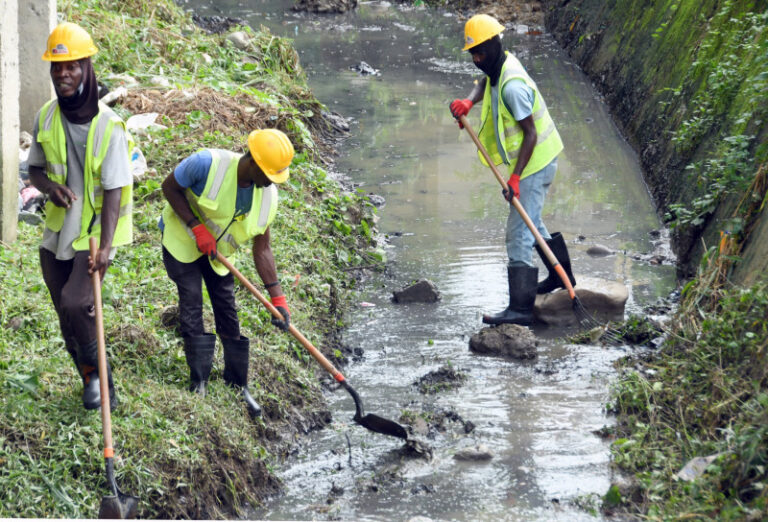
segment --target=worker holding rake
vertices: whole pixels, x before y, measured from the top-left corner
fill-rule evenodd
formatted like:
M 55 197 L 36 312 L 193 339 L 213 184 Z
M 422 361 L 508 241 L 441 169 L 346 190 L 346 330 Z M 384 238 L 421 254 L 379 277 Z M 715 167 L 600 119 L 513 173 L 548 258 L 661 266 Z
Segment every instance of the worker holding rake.
M 473 105 L 482 100 L 481 125 L 478 137 L 495 165 L 506 164 L 510 170 L 510 176 L 503 193 L 507 201 L 517 198 L 575 286 L 566 245 L 560 232 L 550 235 L 540 217 L 545 197 L 557 169 L 557 157 L 564 147 L 538 88 L 517 58 L 503 49 L 501 39 L 504 26 L 491 16 L 480 14 L 472 17 L 465 23 L 465 43 L 463 50 L 469 51 L 475 65 L 486 75 L 474 86 L 467 99 L 456 99 L 450 105 L 451 114 L 458 119 L 468 114 Z M 495 325 L 506 323 L 528 325 L 533 322 L 533 310 L 536 294 L 549 292 L 564 285 L 519 213 L 511 206 L 506 228 L 507 268 L 509 296 L 509 306 L 498 314 L 483 315 L 483 323 Z M 538 282 L 538 269 L 533 262 L 531 248 L 535 245 L 549 273 L 545 280 Z M 483 155 L 478 153 L 482 162 L 488 165 Z
M 276 185 L 287 181 L 294 152 L 293 146 L 285 134 L 277 129 L 253 130 L 247 138 L 248 151 L 242 154 L 216 149 L 203 149 L 184 159 L 161 185 L 167 201 L 161 219 L 163 259 L 168 275 L 178 288 L 180 327 L 187 362 L 190 369 L 190 390 L 204 396 L 215 354 L 216 336 L 204 330 L 202 307 L 202 284 L 204 280 L 212 304 L 216 330 L 223 346 L 225 382 L 239 390 L 249 413 L 254 418 L 261 415 L 261 408 L 248 391 L 249 339 L 241 335 L 234 297 L 234 278 L 227 267 L 216 260 L 217 253 L 228 257 L 242 244 L 252 239 L 252 250 L 255 267 L 283 320 L 272 319 L 273 324 L 286 331 L 290 325 L 289 309 L 279 282 L 270 242 L 270 226 L 277 212 L 278 196 Z
M 101 402 L 97 355 L 97 335 L 91 274 L 98 272 L 103 277 L 118 247 L 132 242 L 132 179 L 129 156 L 130 137 L 123 121 L 98 99 L 98 86 L 91 59 L 98 50 L 87 31 L 74 23 L 65 22 L 55 27 L 49 36 L 43 59 L 51 63 L 50 74 L 57 95 L 40 109 L 34 125 L 34 139 L 29 155 L 30 180 L 36 188 L 47 196 L 45 226 L 39 251 L 42 274 L 57 313 L 66 349 L 72 358 L 83 381 L 82 403 L 86 409 L 98 409 Z M 118 405 L 110 368 L 107 364 L 108 386 L 112 410 Z M 89 257 L 89 240 L 92 236 L 100 241 L 95 256 Z

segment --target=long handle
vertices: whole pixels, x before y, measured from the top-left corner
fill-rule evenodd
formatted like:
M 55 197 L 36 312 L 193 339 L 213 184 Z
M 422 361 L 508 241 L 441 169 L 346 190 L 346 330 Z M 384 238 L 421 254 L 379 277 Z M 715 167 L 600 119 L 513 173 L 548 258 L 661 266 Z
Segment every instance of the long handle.
M 545 241 L 517 198 L 513 196 L 511 203 L 519 214 L 526 225 L 530 230 L 536 241 L 563 282 L 572 300 L 575 298 L 575 292 L 565 271 Z M 508 188 L 507 184 L 499 172 L 484 146 L 481 142 L 469 123 L 465 116 L 460 116 L 459 120 L 469 134 L 475 144 L 487 162 L 498 181 L 504 189 Z
M 274 307 L 270 301 L 263 296 L 259 290 L 222 255 L 217 252 L 217 260 L 227 268 L 269 311 L 275 317 L 280 320 L 284 319 L 281 313 Z M 292 325 L 289 325 L 289 331 L 310 353 L 334 378 L 338 382 L 343 383 L 346 379 L 321 352 L 313 346 L 311 342 Z
M 108 383 L 108 376 L 103 318 L 100 273 L 96 271 L 91 274 L 94 297 L 94 306 L 96 319 L 98 355 L 98 369 L 100 384 L 101 413 L 102 418 L 104 445 L 104 455 L 106 459 L 111 459 L 114 455 L 112 437 L 111 416 Z M 95 237 L 90 237 L 89 242 L 91 260 L 95 258 L 97 251 L 97 241 Z

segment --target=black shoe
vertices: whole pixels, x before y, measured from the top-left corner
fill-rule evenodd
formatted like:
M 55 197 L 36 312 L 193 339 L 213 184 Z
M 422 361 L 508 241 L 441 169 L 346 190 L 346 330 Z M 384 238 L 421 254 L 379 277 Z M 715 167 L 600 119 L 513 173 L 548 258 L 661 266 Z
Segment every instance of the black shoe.
M 508 267 L 509 306 L 500 313 L 492 315 L 483 315 L 482 323 L 493 325 L 506 324 L 515 324 L 527 326 L 533 323 L 533 310 L 536 296 L 538 268 L 525 266 Z
M 96 409 L 100 408 L 101 404 L 100 382 L 98 370 L 98 345 L 96 339 L 84 346 L 80 346 L 77 353 L 78 367 L 83 380 L 83 389 L 82 400 L 84 408 L 88 410 Z M 119 404 L 117 399 L 113 381 L 110 362 L 107 359 L 107 368 L 108 386 L 110 397 L 110 406 L 112 410 L 116 409 Z
M 571 263 L 566 245 L 561 233 L 557 232 L 552 235 L 551 239 L 547 240 L 547 244 L 568 276 L 572 286 L 576 287 L 576 281 L 572 272 Z M 544 294 L 549 293 L 559 288 L 565 288 L 564 284 L 540 246 L 536 243 L 535 247 L 544 264 L 548 271 L 547 278 L 538 283 L 537 294 Z
M 206 395 L 206 387 L 212 367 L 215 350 L 216 335 L 208 333 L 201 336 L 195 336 L 184 338 L 184 347 L 187 363 L 190 369 L 190 383 L 189 390 L 202 396 Z
M 224 373 L 224 380 L 229 385 L 241 389 L 241 394 L 245 402 L 249 414 L 253 419 L 261 416 L 262 410 L 260 406 L 252 397 L 247 387 L 249 360 L 249 339 L 242 336 L 238 339 L 229 339 L 221 338 L 223 346 L 225 366 Z

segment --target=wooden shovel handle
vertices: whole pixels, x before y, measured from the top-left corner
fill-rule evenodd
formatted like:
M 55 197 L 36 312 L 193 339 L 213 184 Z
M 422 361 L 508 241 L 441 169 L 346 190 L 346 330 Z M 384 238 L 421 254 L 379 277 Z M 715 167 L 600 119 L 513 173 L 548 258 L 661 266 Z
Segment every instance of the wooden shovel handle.
M 540 247 L 564 284 L 568 292 L 571 299 L 575 298 L 575 292 L 565 271 L 545 241 L 517 198 L 513 196 L 511 203 L 533 235 L 537 243 Z M 459 121 L 467 131 L 480 152 L 483 156 L 503 189 L 508 189 L 508 185 L 500 173 L 491 159 L 487 151 L 472 128 L 465 116 L 460 116 Z
M 108 376 L 105 341 L 103 315 L 101 289 L 101 281 L 99 271 L 95 271 L 91 274 L 94 298 L 95 319 L 96 319 L 98 355 L 98 370 L 100 385 L 101 414 L 102 418 L 104 445 L 104 454 L 105 458 L 112 458 L 114 454 L 112 439 L 112 435 L 110 401 L 108 383 Z M 89 241 L 90 253 L 91 259 L 95 259 L 97 251 L 97 241 L 95 237 L 90 237 Z
M 223 256 L 217 252 L 217 260 L 227 268 L 270 312 L 273 316 L 280 320 L 284 320 L 282 315 L 242 273 L 238 270 Z M 312 343 L 291 324 L 289 327 L 289 331 L 310 353 L 321 365 L 327 371 L 339 382 L 344 382 L 345 378 L 321 352 L 311 344 Z

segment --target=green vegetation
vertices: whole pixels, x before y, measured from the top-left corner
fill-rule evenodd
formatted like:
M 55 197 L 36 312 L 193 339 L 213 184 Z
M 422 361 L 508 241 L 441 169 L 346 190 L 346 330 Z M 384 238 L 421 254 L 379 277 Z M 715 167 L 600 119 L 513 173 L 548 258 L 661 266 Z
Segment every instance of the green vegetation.
M 721 291 L 714 300 L 710 286 L 699 284 L 690 286 L 686 292 L 678 322 L 671 330 L 669 340 L 660 354 L 643 361 L 625 360 L 623 377 L 613 390 L 610 408 L 618 414 L 617 438 L 613 443 L 614 463 L 636 478 L 636 486 L 622 493 L 614 486 L 606 497 L 604 507 L 644 512 L 653 519 L 682 518 L 715 518 L 725 520 L 764 519 L 768 513 L 768 367 L 766 359 L 768 348 L 768 285 L 763 283 L 748 289 L 731 288 Z M 716 456 L 700 477 L 690 482 L 674 477 L 691 458 Z
M 279 127 L 289 135 L 297 150 L 290 181 L 280 188 L 281 203 L 271 236 L 278 269 L 292 311 L 292 322 L 333 360 L 339 351 L 321 344 L 339 326 L 343 304 L 354 284 L 347 267 L 380 263 L 380 256 L 370 255 L 373 207 L 358 193 L 345 191 L 318 165 L 324 149 L 317 137 L 327 131 L 319 112 L 324 108 L 312 97 L 290 41 L 244 27 L 251 40 L 247 51 L 236 50 L 223 35 L 204 34 L 171 0 L 65 0 L 58 5 L 65 17 L 88 28 L 100 49 L 94 63 L 98 78 L 114 87 L 118 80 L 107 77 L 108 72 L 130 75 L 141 82 L 117 111 L 125 117 L 141 112 L 159 112 L 166 127 L 135 138 L 148 159 L 150 173 L 134 187 L 135 244 L 120 250 L 105 279 L 103 292 L 106 337 L 121 405 L 113 417 L 118 482 L 123 490 L 139 497 L 141 518 L 234 518 L 246 503 L 253 505 L 280 486 L 271 471 L 308 418 L 321 425 L 327 417 L 318 380 L 324 373 L 296 342 L 270 325 L 268 312 L 243 288 L 236 289 L 242 330 L 251 340 L 250 389 L 264 409 L 264 419 L 251 422 L 240 399 L 220 379 L 223 363 L 218 351 L 208 395 L 203 400 L 187 392 L 188 371 L 170 307 L 176 303 L 176 291 L 162 266 L 157 223 L 163 204 L 160 183 L 183 157 L 202 146 L 244 151 L 245 135 L 255 127 Z M 63 346 L 56 315 L 40 273 L 37 251 L 43 228 L 20 224 L 18 242 L 0 247 L 0 276 L 4 285 L 0 306 L 0 517 L 85 518 L 95 517 L 101 497 L 109 493 L 105 485 L 100 415 L 83 410 L 80 401 L 81 382 Z M 252 282 L 259 284 L 247 246 L 231 259 Z M 156 75 L 169 79 L 171 88 L 151 87 Z M 211 310 L 206 306 L 206 328 L 213 331 Z

